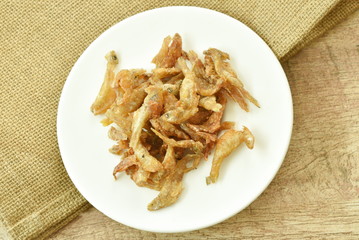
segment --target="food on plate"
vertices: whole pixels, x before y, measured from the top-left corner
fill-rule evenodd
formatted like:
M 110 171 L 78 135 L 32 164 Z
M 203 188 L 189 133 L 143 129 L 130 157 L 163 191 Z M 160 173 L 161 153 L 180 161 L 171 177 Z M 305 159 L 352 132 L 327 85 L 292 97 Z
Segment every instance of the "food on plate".
M 222 120 L 228 97 L 236 101 L 243 110 L 249 112 L 248 101 L 259 107 L 257 100 L 245 89 L 243 84 L 229 63 L 230 55 L 215 48 L 210 48 L 204 52 L 203 62 L 193 50 L 187 52 L 182 49 L 182 37 L 177 33 L 172 37 L 168 36 L 163 41 L 162 46 L 158 53 L 151 61 L 157 66 L 149 72 L 143 69 L 122 69 L 115 74 L 115 67 L 119 64 L 117 55 L 113 50 L 106 55 L 107 65 L 105 77 L 99 93 L 91 107 L 91 111 L 96 115 L 103 114 L 107 117 L 100 122 L 105 126 L 111 125 L 108 132 L 108 137 L 117 143 L 108 150 L 112 153 L 120 156 L 120 161 L 113 171 L 113 175 L 116 180 L 119 173 L 124 172 L 139 186 L 153 189 L 159 191 L 158 195 L 146 208 L 151 211 L 157 210 L 171 205 L 177 201 L 183 189 L 183 180 L 184 174 L 197 168 L 203 159 L 207 159 L 215 148 L 210 176 L 205 179 L 207 184 L 215 183 L 218 178 L 221 165 L 224 159 L 232 153 L 243 141 L 250 150 L 254 145 L 254 135 L 245 127 L 240 131 L 234 130 L 235 123 Z M 221 131 L 226 131 L 219 137 Z
M 250 149 L 252 149 L 254 145 L 254 135 L 250 132 L 248 128 L 244 127 L 242 131 L 238 131 L 231 129 L 225 132 L 218 140 L 216 144 L 216 149 L 214 155 L 210 176 L 205 179 L 207 184 L 215 183 L 217 180 L 219 175 L 219 171 L 222 163 L 224 159 L 232 153 L 241 143 L 245 142 L 246 146 Z
M 116 98 L 116 93 L 112 86 L 115 80 L 114 75 L 114 70 L 116 66 L 118 63 L 118 59 L 115 52 L 114 51 L 110 51 L 106 56 L 107 64 L 107 69 L 105 74 L 105 78 L 102 85 L 99 93 L 96 98 L 95 102 L 91 105 L 91 110 L 95 115 L 104 113 L 112 104 Z

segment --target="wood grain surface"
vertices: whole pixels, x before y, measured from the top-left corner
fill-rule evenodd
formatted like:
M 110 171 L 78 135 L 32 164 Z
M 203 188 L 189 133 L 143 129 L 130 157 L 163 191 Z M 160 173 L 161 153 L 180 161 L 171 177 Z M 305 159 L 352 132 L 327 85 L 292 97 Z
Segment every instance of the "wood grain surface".
M 291 143 L 285 160 L 275 179 L 260 197 L 244 210 L 233 217 L 217 225 L 204 229 L 187 233 L 169 234 L 152 233 L 133 229 L 113 221 L 92 207 L 50 238 L 54 240 L 67 239 L 359 239 L 359 10 L 345 21 L 308 46 L 283 65 L 291 87 L 294 105 L 294 123 Z

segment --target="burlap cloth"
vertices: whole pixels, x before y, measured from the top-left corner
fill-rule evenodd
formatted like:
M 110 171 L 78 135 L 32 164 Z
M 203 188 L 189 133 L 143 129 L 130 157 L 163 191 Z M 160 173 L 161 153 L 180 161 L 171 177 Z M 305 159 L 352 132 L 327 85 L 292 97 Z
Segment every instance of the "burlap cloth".
M 78 1 L 72 0 L 60 1 L 2 0 L 0 4 L 0 52 L 1 56 L 0 83 L 0 192 L 0 239 L 43 239 L 66 224 L 89 206 L 85 199 L 79 194 L 69 179 L 62 163 L 58 148 L 56 134 L 56 118 L 58 102 L 63 85 L 72 66 L 88 45 L 106 29 L 125 18 L 145 10 L 170 5 L 192 5 L 209 8 L 222 12 L 242 21 L 258 33 L 269 45 L 281 61 L 287 59 L 310 41 L 336 24 L 358 8 L 359 0 L 293 0 L 289 1 L 247 0 L 217 0 L 183 1 L 157 0 L 153 1 L 105 0 Z

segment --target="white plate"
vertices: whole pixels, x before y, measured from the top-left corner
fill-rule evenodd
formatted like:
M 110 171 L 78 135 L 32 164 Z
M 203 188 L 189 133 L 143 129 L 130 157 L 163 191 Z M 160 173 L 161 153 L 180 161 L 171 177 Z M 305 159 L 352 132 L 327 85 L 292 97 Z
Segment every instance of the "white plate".
M 58 109 L 57 128 L 58 139 L 61 155 L 66 169 L 73 182 L 83 196 L 96 208 L 111 218 L 123 224 L 139 229 L 156 232 L 180 232 L 204 228 L 220 222 L 234 215 L 246 207 L 262 193 L 276 174 L 285 156 L 290 140 L 292 125 L 292 100 L 287 80 L 280 64 L 271 50 L 259 36 L 242 23 L 226 15 L 207 9 L 192 7 L 167 7 L 148 11 L 133 16 L 115 25 L 103 33 L 89 46 L 78 60 L 71 71 L 64 86 Z M 211 161 L 201 163 L 198 169 L 184 176 L 184 190 L 178 202 L 171 206 L 155 212 L 148 212 L 146 206 L 159 192 L 138 187 L 123 173 L 116 182 L 112 175 L 113 168 L 119 162 L 119 158 L 109 153 L 107 149 L 115 143 L 107 138 L 107 129 L 98 122 L 104 117 L 94 117 L 90 111 L 90 107 L 96 96 L 102 83 L 106 66 L 104 55 L 110 50 L 116 50 L 120 59 L 119 68 L 143 68 L 150 69 L 155 66 L 149 63 L 161 46 L 163 38 L 178 32 L 183 37 L 183 48 L 187 50 L 194 49 L 198 54 L 212 46 L 229 53 L 231 57 L 231 62 L 246 87 L 261 104 L 260 109 L 250 105 L 250 112 L 246 113 L 233 103 L 228 104 L 225 115 L 226 120 L 236 121 L 236 127 L 247 126 L 256 137 L 255 147 L 252 151 L 242 146 L 228 158 L 221 169 L 218 183 L 207 186 L 204 179 L 210 172 Z

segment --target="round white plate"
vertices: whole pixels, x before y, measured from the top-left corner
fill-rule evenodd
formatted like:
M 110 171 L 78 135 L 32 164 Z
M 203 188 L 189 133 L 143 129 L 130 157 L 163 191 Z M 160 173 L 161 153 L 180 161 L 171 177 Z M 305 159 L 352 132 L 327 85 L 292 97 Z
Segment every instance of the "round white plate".
M 96 208 L 111 218 L 123 224 L 139 229 L 156 232 L 183 232 L 207 227 L 220 222 L 234 215 L 246 207 L 260 195 L 271 181 L 280 167 L 286 153 L 291 136 L 293 112 L 290 89 L 284 72 L 272 51 L 258 35 L 242 23 L 224 14 L 211 10 L 193 7 L 166 7 L 143 12 L 118 23 L 103 33 L 89 46 L 78 60 L 71 71 L 64 86 L 58 109 L 57 128 L 58 139 L 61 155 L 66 169 L 73 182 L 83 196 Z M 225 120 L 235 121 L 237 130 L 244 124 L 252 131 L 256 139 L 254 149 L 250 150 L 242 146 L 234 152 L 226 159 L 220 172 L 218 182 L 207 186 L 205 180 L 210 171 L 211 159 L 207 162 L 203 161 L 198 169 L 185 175 L 184 180 L 184 190 L 178 201 L 172 206 L 153 212 L 147 210 L 147 204 L 159 193 L 149 189 L 137 187 L 127 175 L 122 174 L 116 182 L 112 175 L 113 168 L 120 160 L 118 156 L 110 154 L 107 150 L 115 143 L 107 138 L 108 127 L 104 127 L 100 124 L 101 116 L 94 116 L 90 111 L 90 107 L 96 96 L 102 83 L 106 67 L 105 53 L 114 49 L 119 55 L 121 69 L 134 68 L 152 69 L 154 65 L 150 62 L 161 46 L 163 38 L 177 32 L 182 36 L 184 50 L 194 50 L 200 54 L 210 47 L 215 47 L 230 54 L 232 65 L 248 89 L 261 105 L 261 109 L 250 104 L 250 112 L 246 113 L 230 100 L 225 113 Z

